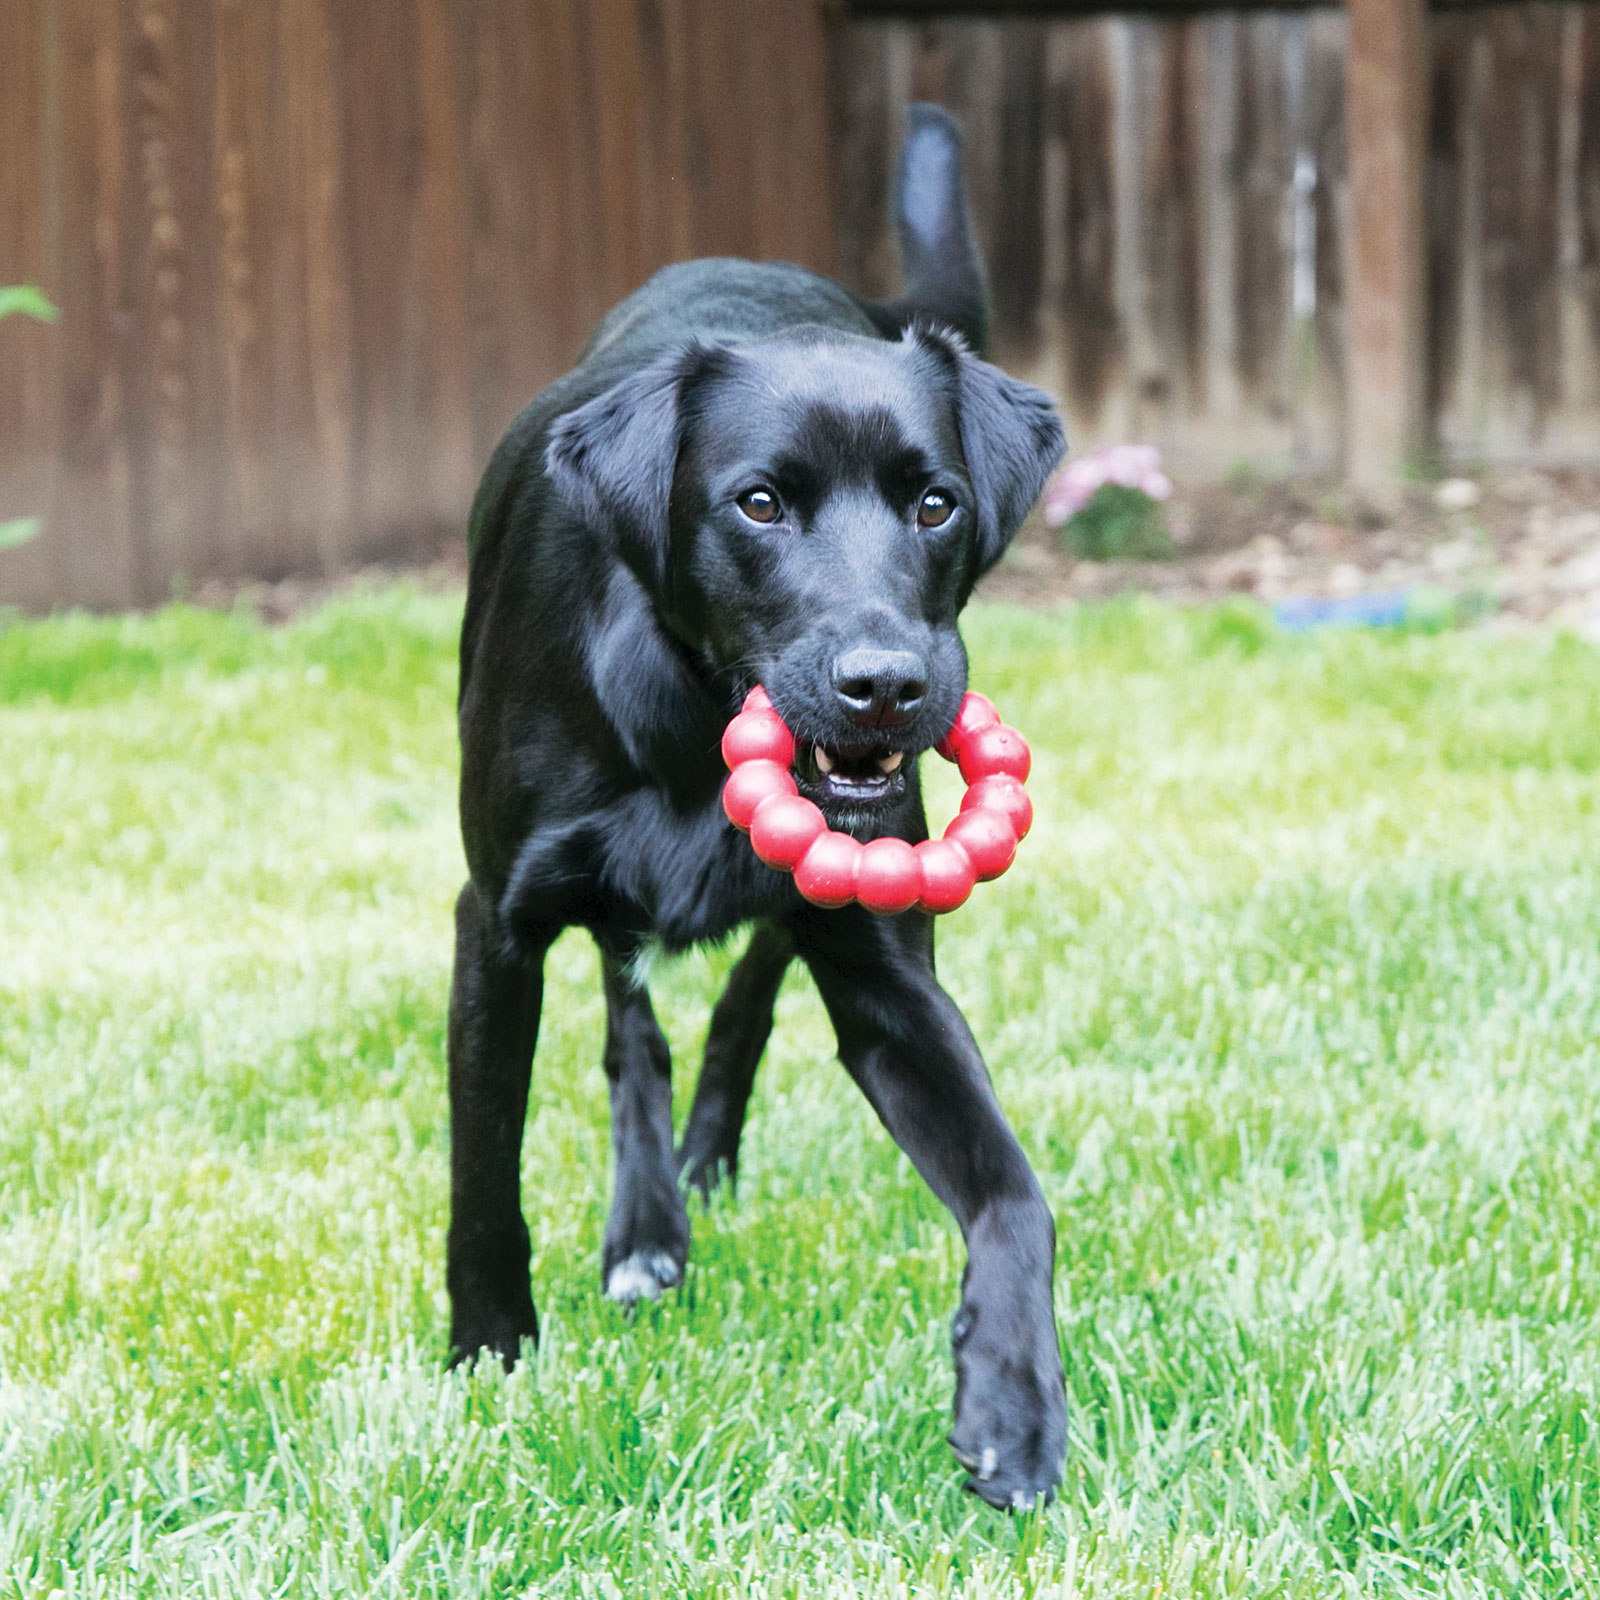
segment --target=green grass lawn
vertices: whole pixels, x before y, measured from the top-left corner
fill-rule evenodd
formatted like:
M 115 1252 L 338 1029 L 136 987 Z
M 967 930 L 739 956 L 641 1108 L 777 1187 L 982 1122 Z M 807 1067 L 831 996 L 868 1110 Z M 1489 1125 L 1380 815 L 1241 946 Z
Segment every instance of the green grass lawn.
M 399 588 L 335 602 L 279 631 L 204 611 L 0 626 L 0 1595 L 1379 1595 L 1600 1593 L 1600 850 L 1600 654 L 1574 641 L 1337 634 L 1284 638 L 1249 612 L 973 610 L 974 679 L 1033 740 L 1038 823 L 1012 873 L 942 924 L 941 972 L 968 1014 L 1059 1220 L 1058 1304 L 1074 1423 L 1065 1491 L 1046 1513 L 1007 1519 L 965 1496 L 945 1444 L 960 1241 L 836 1065 L 820 1004 L 797 970 L 757 1090 L 738 1200 L 699 1215 L 686 1289 L 631 1318 L 597 1293 L 609 1160 L 596 954 L 578 934 L 553 950 L 524 1166 L 544 1348 L 511 1379 L 443 1373 L 447 1131 L 443 1052 L 451 901 L 463 874 L 454 821 L 453 650 L 460 601 Z M 653 988 L 686 1094 L 729 949 L 660 967 Z M 954 809 L 954 775 L 936 761 L 935 816 Z

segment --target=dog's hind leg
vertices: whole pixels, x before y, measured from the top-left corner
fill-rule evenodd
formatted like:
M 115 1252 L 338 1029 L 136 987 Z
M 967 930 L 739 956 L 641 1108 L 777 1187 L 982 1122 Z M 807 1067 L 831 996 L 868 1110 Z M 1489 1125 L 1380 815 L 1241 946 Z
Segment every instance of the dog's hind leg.
M 612 1206 L 604 1240 L 602 1278 L 607 1296 L 625 1302 L 658 1296 L 663 1289 L 681 1281 L 688 1254 L 689 1221 L 673 1150 L 670 1053 L 651 1006 L 648 991 L 622 960 L 602 951 L 603 980 L 607 1010 L 607 1037 L 604 1058 L 610 1093 L 616 1171 Z
M 757 1068 L 771 1032 L 776 996 L 796 950 L 788 931 L 772 923 L 758 924 L 713 1013 L 700 1076 L 678 1159 L 679 1169 L 704 1197 L 724 1175 L 731 1181 L 736 1177 L 739 1145 L 748 1102 Z
M 529 1285 L 530 1240 L 520 1205 L 520 1157 L 531 1069 L 542 1003 L 542 965 L 549 938 L 515 954 L 505 951 L 490 925 L 490 914 L 471 883 L 462 890 L 456 909 L 457 938 L 448 1035 L 450 1120 L 451 1214 L 447 1248 L 447 1281 L 452 1304 L 451 1347 L 454 1361 L 472 1360 L 486 1348 L 511 1369 L 523 1339 L 537 1340 L 538 1325 Z

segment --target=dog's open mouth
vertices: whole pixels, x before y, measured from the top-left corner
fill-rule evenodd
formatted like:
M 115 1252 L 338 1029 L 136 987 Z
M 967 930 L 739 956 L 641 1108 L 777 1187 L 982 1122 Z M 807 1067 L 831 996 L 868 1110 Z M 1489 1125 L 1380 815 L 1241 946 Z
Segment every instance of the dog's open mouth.
M 884 801 L 904 791 L 903 765 L 906 753 L 883 744 L 844 745 L 809 743 L 797 746 L 793 771 L 803 794 L 821 804 L 868 805 Z

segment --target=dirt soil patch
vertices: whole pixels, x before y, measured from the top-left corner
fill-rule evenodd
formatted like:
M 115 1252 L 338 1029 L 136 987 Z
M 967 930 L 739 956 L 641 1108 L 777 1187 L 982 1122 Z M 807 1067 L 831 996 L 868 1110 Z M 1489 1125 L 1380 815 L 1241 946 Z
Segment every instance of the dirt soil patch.
M 1060 534 L 1034 515 L 980 591 L 987 597 L 1047 605 L 1147 592 L 1180 604 L 1202 604 L 1245 595 L 1270 605 L 1296 597 L 1334 597 L 1408 592 L 1450 602 L 1456 619 L 1503 633 L 1552 624 L 1600 641 L 1600 471 L 1526 471 L 1410 486 L 1385 507 L 1352 498 L 1336 479 L 1300 478 L 1261 480 L 1239 475 L 1225 485 L 1179 485 L 1167 507 L 1178 553 L 1168 561 L 1079 561 L 1067 552 Z M 265 621 L 278 623 L 332 595 L 406 576 L 429 590 L 461 586 L 466 580 L 465 542 L 448 544 L 429 562 L 405 567 L 367 566 L 327 576 L 300 576 L 269 583 L 206 583 L 193 596 L 210 606 L 250 605 Z
M 1564 626 L 1600 641 L 1600 474 L 1595 471 L 1520 471 L 1410 486 L 1385 506 L 1356 499 L 1335 479 L 1260 480 L 1241 475 L 1222 485 L 1178 485 L 1167 511 L 1179 550 L 1174 560 L 1155 562 L 1088 562 L 1073 559 L 1058 532 L 1034 517 L 983 587 L 985 595 L 1029 602 L 1099 599 L 1139 590 L 1190 605 L 1246 594 L 1268 604 L 1299 597 L 1328 598 L 1407 591 L 1453 602 L 1455 617 L 1503 632 L 1539 625 Z

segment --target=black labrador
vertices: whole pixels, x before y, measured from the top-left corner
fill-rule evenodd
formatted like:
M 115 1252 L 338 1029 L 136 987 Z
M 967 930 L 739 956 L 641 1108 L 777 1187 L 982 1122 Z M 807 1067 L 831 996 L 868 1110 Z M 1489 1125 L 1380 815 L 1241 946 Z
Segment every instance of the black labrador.
M 605 318 L 577 367 L 535 398 L 498 446 L 473 505 L 460 675 L 461 815 L 470 880 L 459 897 L 449 1036 L 452 1202 L 447 1268 L 456 1359 L 491 1350 L 509 1367 L 537 1331 L 518 1166 L 547 949 L 566 926 L 588 928 L 601 950 L 616 1177 L 602 1264 L 606 1293 L 621 1301 L 657 1294 L 683 1276 L 691 1231 L 684 1191 L 734 1174 L 744 1113 L 783 975 L 796 954 L 808 967 L 836 1028 L 840 1058 L 891 1134 L 962 1227 L 969 1255 L 953 1337 L 957 1378 L 952 1444 L 976 1492 L 996 1506 L 1029 1506 L 1054 1488 L 1064 1452 L 1067 1408 L 1052 1302 L 1054 1223 L 963 1017 L 935 978 L 932 918 L 813 908 L 723 817 L 719 736 L 757 682 L 796 735 L 799 790 L 856 836 L 927 837 L 916 760 L 951 728 L 967 684 L 958 617 L 980 576 L 998 560 L 1065 447 L 1049 398 L 983 361 L 988 299 L 962 187 L 959 133 L 941 110 L 913 107 L 896 192 L 907 292 L 893 304 L 868 303 L 795 266 L 709 259 L 665 269 Z M 638 971 L 643 951 L 719 940 L 747 922 L 755 929 L 712 1018 L 703 1068 L 681 1148 L 674 1150 L 669 1052 Z

